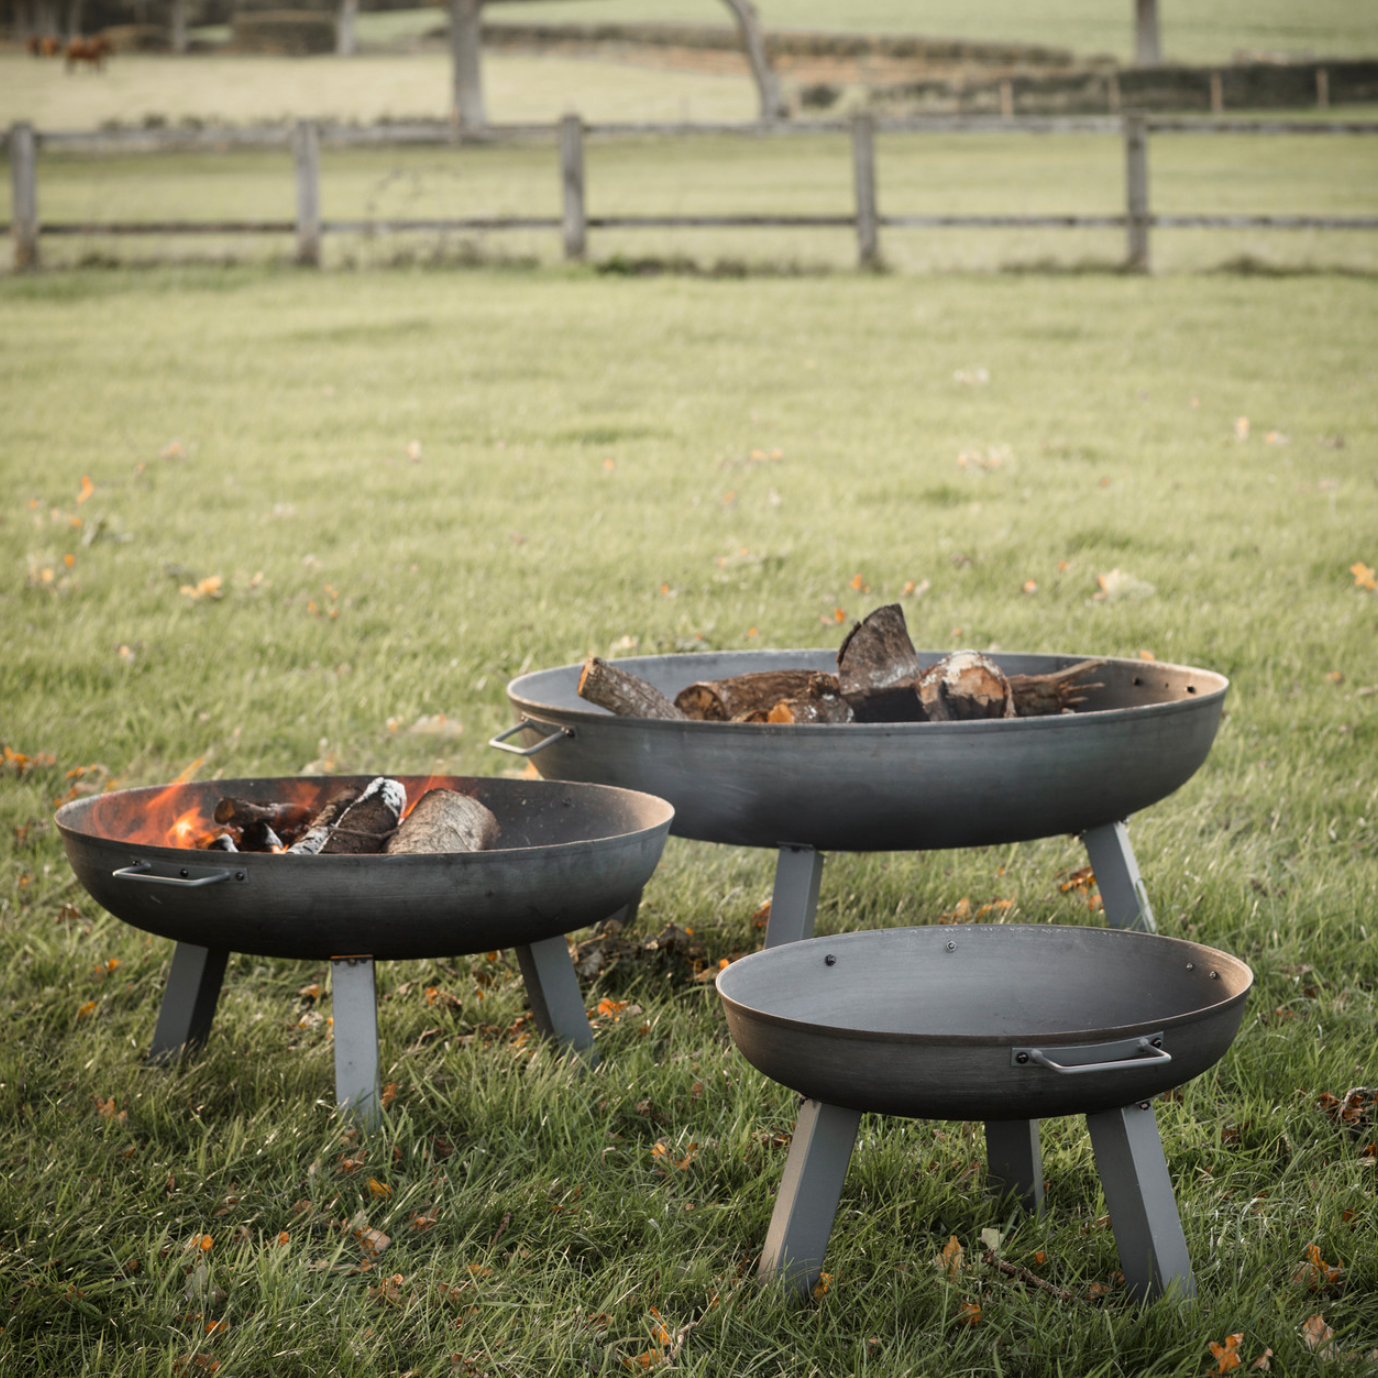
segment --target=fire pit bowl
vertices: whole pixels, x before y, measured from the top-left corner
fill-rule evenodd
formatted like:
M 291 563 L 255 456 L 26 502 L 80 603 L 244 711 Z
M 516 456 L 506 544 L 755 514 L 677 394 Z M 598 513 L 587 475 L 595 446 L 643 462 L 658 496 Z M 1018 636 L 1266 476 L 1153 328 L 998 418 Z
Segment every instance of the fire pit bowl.
M 993 1165 L 1011 1154 L 999 1136 L 1035 1134 L 1039 1116 L 1085 1114 L 1130 1291 L 1148 1297 L 1173 1288 L 1193 1291 L 1190 1267 L 1150 1099 L 1206 1071 L 1225 1054 L 1238 1031 L 1253 974 L 1239 959 L 1196 943 L 1124 930 L 1018 925 L 983 925 L 876 930 L 801 941 L 746 956 L 723 970 L 716 980 L 732 1037 L 749 1063 L 805 1098 L 761 1262 L 761 1276 L 808 1290 L 820 1270 L 861 1113 L 985 1121 Z
M 207 1038 L 230 952 L 331 962 L 337 1098 L 369 1119 L 376 1113 L 378 1078 L 375 960 L 450 956 L 514 947 L 539 1029 L 563 1045 L 589 1052 L 593 1037 L 563 935 L 632 906 L 658 863 L 674 812 L 666 801 L 638 792 L 592 784 L 482 778 L 394 776 L 414 801 L 430 788 L 444 788 L 471 795 L 494 813 L 501 829 L 497 848 L 470 852 L 390 855 L 310 855 L 216 852 L 178 844 L 198 820 L 209 820 L 220 797 L 305 805 L 313 813 L 345 786 L 367 786 L 370 776 L 213 781 L 115 792 L 66 804 L 55 816 L 71 866 L 90 895 L 118 919 L 177 942 L 151 1050 L 153 1060 L 167 1060 Z

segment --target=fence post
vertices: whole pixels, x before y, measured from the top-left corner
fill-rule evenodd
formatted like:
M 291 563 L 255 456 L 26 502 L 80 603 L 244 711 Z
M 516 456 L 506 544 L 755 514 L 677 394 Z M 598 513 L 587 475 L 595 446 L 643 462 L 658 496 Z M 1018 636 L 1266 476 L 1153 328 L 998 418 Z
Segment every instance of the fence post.
M 11 175 L 12 195 L 11 229 L 15 270 L 30 270 L 39 267 L 39 230 L 36 183 L 36 141 L 33 126 L 25 121 L 11 126 L 8 143 Z
M 296 262 L 301 265 L 319 267 L 321 259 L 321 238 L 319 182 L 319 133 L 315 121 L 303 120 L 297 122 L 293 134 L 293 147 L 296 175 L 297 219 L 296 236 Z
M 1316 79 L 1317 105 L 1318 109 L 1328 109 L 1330 104 L 1329 95 L 1328 69 L 1321 67 L 1316 69 L 1315 75 Z
M 567 260 L 582 260 L 586 253 L 586 225 L 585 180 L 582 118 L 576 114 L 566 114 L 560 121 L 559 142 L 562 189 L 562 223 L 564 255 Z
M 1144 113 L 1132 112 L 1123 117 L 1126 157 L 1127 215 L 1127 266 L 1131 271 L 1148 272 L 1150 267 L 1149 248 L 1149 206 L 1147 140 L 1147 121 Z
M 852 130 L 854 177 L 859 266 L 865 269 L 879 267 L 878 226 L 874 148 L 874 123 L 870 114 L 858 113 L 853 117 Z

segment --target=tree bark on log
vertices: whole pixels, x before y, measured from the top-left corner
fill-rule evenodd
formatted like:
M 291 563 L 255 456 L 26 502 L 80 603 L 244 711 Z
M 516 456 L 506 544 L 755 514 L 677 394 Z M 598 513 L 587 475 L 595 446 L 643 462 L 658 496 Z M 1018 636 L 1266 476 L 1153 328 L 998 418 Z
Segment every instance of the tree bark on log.
M 390 855 L 428 853 L 470 852 L 491 848 L 499 837 L 500 827 L 494 814 L 477 800 L 453 790 L 436 788 L 423 795 L 386 844 L 385 851 Z
M 756 715 L 768 712 L 785 699 L 813 699 L 840 695 L 837 677 L 821 672 L 799 669 L 751 672 L 717 681 L 704 681 L 691 684 L 677 694 L 673 704 L 685 717 L 703 721 L 735 721 L 760 720 Z
M 580 675 L 577 691 L 581 697 L 619 716 L 679 720 L 685 716 L 666 695 L 644 680 L 595 656 L 589 656 Z
M 875 608 L 867 617 L 852 627 L 838 653 L 840 694 L 851 706 L 858 722 L 917 721 L 923 718 L 914 690 L 921 673 L 915 649 L 908 633 L 903 610 L 898 603 Z
M 300 828 L 310 820 L 310 809 L 302 804 L 273 802 L 265 804 L 255 801 L 226 796 L 217 802 L 213 815 L 215 822 L 243 829 L 254 823 L 263 823 L 280 834 L 289 833 Z
M 952 653 L 928 668 L 918 680 L 917 696 L 930 722 L 1013 718 L 1016 712 L 1008 681 L 994 661 L 979 652 L 966 650 Z
M 777 702 L 764 719 L 771 723 L 794 724 L 828 724 L 849 723 L 855 720 L 853 710 L 846 700 L 835 694 L 822 694 L 815 697 L 791 698 Z
M 308 828 L 288 849 L 290 854 L 311 855 L 319 853 L 329 839 L 332 829 L 348 809 L 360 796 L 361 791 L 352 787 L 341 791 L 330 798 L 313 817 Z
M 385 777 L 376 777 L 338 819 L 321 849 L 319 855 L 375 854 L 382 851 L 388 838 L 396 831 L 406 802 L 405 789 L 399 782 Z
M 1086 700 L 1084 691 L 1105 687 L 1100 682 L 1082 682 L 1082 677 L 1093 673 L 1105 663 L 1101 659 L 1088 659 L 1059 671 L 1037 676 L 1011 675 L 1008 679 L 1017 714 L 1022 717 L 1052 715 L 1073 711 Z

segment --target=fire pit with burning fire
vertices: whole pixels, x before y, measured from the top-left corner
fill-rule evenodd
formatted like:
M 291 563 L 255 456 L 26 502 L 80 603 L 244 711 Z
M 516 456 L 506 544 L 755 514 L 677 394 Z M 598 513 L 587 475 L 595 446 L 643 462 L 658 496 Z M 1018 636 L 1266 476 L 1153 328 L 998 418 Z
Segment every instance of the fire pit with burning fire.
M 660 798 L 616 787 L 539 780 L 402 776 L 244 779 L 118 791 L 66 804 L 55 816 L 71 866 L 90 895 L 117 918 L 177 943 L 150 1053 L 155 1060 L 169 1059 L 207 1038 L 230 952 L 332 962 L 337 1097 L 366 1116 L 372 1115 L 379 1080 L 374 961 L 439 957 L 514 947 L 539 1029 L 558 1042 L 581 1051 L 592 1050 L 592 1035 L 563 934 L 607 918 L 635 903 L 658 863 L 674 810 Z

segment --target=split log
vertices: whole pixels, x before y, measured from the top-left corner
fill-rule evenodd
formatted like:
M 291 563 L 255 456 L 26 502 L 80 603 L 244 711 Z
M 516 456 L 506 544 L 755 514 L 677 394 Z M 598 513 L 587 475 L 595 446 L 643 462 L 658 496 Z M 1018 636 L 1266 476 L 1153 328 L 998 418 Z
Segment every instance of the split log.
M 1008 681 L 994 661 L 979 652 L 966 650 L 952 653 L 930 666 L 918 680 L 917 696 L 930 722 L 1012 718 L 1016 712 Z
M 922 672 L 908 631 L 903 610 L 898 603 L 875 608 L 866 618 L 852 626 L 837 655 L 840 694 L 851 706 L 858 722 L 897 722 L 922 720 L 915 698 L 915 686 Z
M 758 713 L 768 714 L 781 700 L 835 698 L 840 694 L 837 677 L 821 672 L 799 669 L 751 672 L 721 680 L 697 682 L 680 691 L 674 701 L 675 706 L 685 717 L 705 721 L 759 721 Z
M 638 677 L 595 656 L 590 656 L 585 663 L 580 676 L 577 691 L 581 697 L 620 716 L 660 719 L 678 719 L 685 716 L 661 691 Z
M 360 797 L 361 791 L 351 786 L 332 796 L 312 818 L 309 827 L 287 850 L 293 854 L 318 854 L 329 839 L 331 831 L 351 805 Z
M 815 697 L 784 699 L 775 704 L 763 720 L 771 723 L 796 724 L 825 724 L 848 723 L 855 721 L 853 709 L 841 696 L 834 694 L 822 694 Z M 911 688 L 910 697 L 914 697 Z
M 319 855 L 375 854 L 382 851 L 387 840 L 396 831 L 406 803 L 405 788 L 398 781 L 385 777 L 376 777 L 338 819 L 321 849 Z
M 469 852 L 487 849 L 493 846 L 501 830 L 494 814 L 477 800 L 453 790 L 436 788 L 425 793 L 388 841 L 384 850 L 391 855 L 404 854 Z
M 1008 679 L 1017 715 L 1023 717 L 1060 714 L 1073 711 L 1086 700 L 1084 691 L 1105 687 L 1099 682 L 1084 682 L 1082 677 L 1093 673 L 1105 663 L 1101 659 L 1088 659 L 1058 671 L 1043 675 L 1010 675 Z
M 289 835 L 307 824 L 311 816 L 310 807 L 302 804 L 279 802 L 263 803 L 224 795 L 217 803 L 213 814 L 215 822 L 243 829 L 254 823 L 263 823 L 281 835 Z

